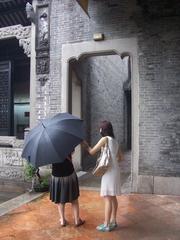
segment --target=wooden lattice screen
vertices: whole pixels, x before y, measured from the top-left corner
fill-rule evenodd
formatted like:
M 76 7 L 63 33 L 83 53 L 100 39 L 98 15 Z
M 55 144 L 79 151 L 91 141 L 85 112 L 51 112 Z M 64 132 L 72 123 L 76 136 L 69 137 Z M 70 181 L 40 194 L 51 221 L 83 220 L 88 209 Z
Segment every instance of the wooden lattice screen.
M 9 61 L 2 61 L 4 62 L 0 62 L 0 133 L 1 137 L 3 135 L 7 136 L 10 135 L 11 113 L 11 62 Z

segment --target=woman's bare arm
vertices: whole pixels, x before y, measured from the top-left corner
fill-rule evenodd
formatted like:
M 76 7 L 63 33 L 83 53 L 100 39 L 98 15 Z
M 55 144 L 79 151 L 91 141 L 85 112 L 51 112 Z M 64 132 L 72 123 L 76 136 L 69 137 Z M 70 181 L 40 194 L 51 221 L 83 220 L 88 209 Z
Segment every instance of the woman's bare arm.
M 90 155 L 94 155 L 95 154 L 102 149 L 100 148 L 106 145 L 105 144 L 107 143 L 107 137 L 102 137 L 95 146 L 91 148 L 90 146 L 87 147 L 87 151 L 88 151 Z

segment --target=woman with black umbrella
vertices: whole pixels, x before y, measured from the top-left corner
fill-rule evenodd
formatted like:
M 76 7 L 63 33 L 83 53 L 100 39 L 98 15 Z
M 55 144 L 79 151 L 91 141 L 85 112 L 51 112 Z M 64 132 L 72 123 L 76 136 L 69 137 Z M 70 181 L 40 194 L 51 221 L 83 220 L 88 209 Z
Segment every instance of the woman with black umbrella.
M 67 203 L 71 203 L 74 217 L 75 226 L 77 227 L 84 224 L 86 222 L 80 218 L 79 215 L 79 204 L 78 200 L 79 194 L 79 185 L 77 176 L 72 163 L 72 156 L 71 154 L 61 163 L 56 163 L 52 164 L 52 174 L 50 192 L 50 197 L 51 201 L 57 204 L 60 217 L 60 223 L 62 227 L 66 226 L 68 222 L 66 221 L 65 214 L 65 204 Z
M 66 226 L 67 223 L 65 217 L 65 204 L 69 201 L 72 205 L 74 216 L 75 226 L 79 226 L 85 223 L 80 219 L 79 214 L 79 202 L 78 204 L 79 190 L 78 179 L 73 167 L 71 154 L 67 157 L 68 154 L 73 151 L 76 146 L 81 143 L 84 138 L 84 132 L 83 121 L 77 117 L 72 115 L 68 113 L 59 113 L 54 116 L 40 121 L 38 125 L 29 132 L 26 138 L 22 154 L 22 157 L 26 158 L 35 168 L 46 165 L 52 164 L 52 176 L 50 192 L 50 199 L 54 202 L 58 204 L 58 208 L 60 216 L 60 221 L 62 226 Z

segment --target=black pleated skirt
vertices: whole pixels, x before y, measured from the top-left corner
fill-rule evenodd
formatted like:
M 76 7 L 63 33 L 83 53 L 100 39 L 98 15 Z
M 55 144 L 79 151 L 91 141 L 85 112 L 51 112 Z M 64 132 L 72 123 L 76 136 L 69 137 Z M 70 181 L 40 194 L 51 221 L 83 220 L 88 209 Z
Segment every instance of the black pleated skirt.
M 75 170 L 70 176 L 62 177 L 56 177 L 52 176 L 51 178 L 50 193 L 50 199 L 52 202 L 59 203 L 66 203 L 71 202 L 75 200 L 79 197 L 79 187 L 78 180 Z

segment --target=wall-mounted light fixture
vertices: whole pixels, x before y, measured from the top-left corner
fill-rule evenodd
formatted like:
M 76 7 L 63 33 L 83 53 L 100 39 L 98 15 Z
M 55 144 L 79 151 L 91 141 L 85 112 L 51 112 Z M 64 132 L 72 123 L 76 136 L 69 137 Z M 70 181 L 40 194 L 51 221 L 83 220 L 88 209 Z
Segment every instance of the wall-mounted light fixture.
M 93 40 L 96 41 L 100 41 L 104 40 L 104 34 L 102 33 L 94 33 L 93 36 Z

